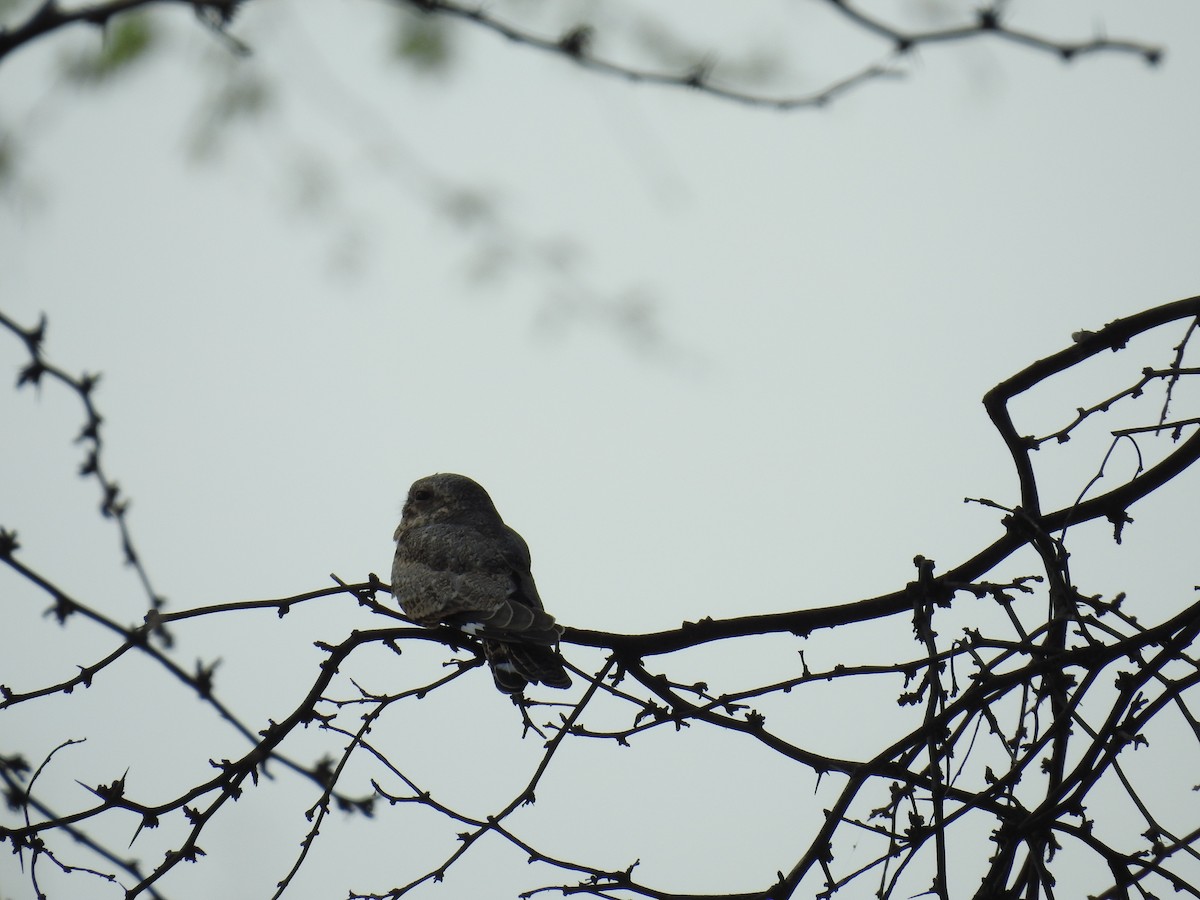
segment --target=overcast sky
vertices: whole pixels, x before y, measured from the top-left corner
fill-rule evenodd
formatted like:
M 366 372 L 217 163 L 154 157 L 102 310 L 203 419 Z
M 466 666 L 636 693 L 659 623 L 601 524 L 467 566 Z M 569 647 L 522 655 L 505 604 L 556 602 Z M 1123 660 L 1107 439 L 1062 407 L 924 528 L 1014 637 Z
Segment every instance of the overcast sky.
M 392 534 L 408 484 L 431 471 L 458 471 L 479 480 L 530 545 L 541 596 L 565 625 L 642 633 L 692 620 L 848 602 L 903 587 L 918 552 L 949 569 L 1001 534 L 997 512 L 961 502 L 966 495 L 1015 503 L 1015 476 L 979 400 L 992 385 L 1069 343 L 1072 332 L 1199 292 L 1200 11 L 1178 3 L 1011 5 L 1028 28 L 1071 40 L 1105 32 L 1167 46 L 1157 69 L 1130 55 L 1098 55 L 1071 63 L 994 40 L 921 49 L 904 80 L 869 84 L 820 111 L 770 112 L 600 76 L 468 27 L 456 27 L 457 58 L 448 74 L 419 77 L 385 58 L 391 20 L 381 6 L 249 3 L 234 29 L 255 51 L 237 64 L 183 10 L 165 17 L 170 49 L 105 89 L 72 90 L 52 76 L 61 53 L 97 39 L 86 29 L 38 41 L 0 65 L 0 121 L 19 138 L 19 169 L 0 214 L 0 306 L 21 323 L 48 314 L 47 356 L 70 371 L 100 372 L 106 467 L 134 502 L 129 524 L 152 579 L 174 609 L 305 591 L 389 571 Z M 757 787 L 719 774 L 740 749 L 663 734 L 627 757 L 576 747 L 523 823 L 567 856 L 585 846 L 597 865 L 629 865 L 668 888 L 750 890 L 794 861 L 794 833 L 822 808 L 812 784 L 765 757 Z M 97 507 L 96 484 L 75 478 L 82 414 L 76 398 L 49 384 L 40 391 L 0 391 L 0 525 L 19 530 L 24 560 L 121 621 L 139 622 L 146 602 Z M 152 667 L 132 663 L 86 694 L 4 713 L 34 760 L 68 737 L 90 738 L 45 779 L 63 809 L 87 803 L 74 781 L 110 781 L 128 764 L 137 790 L 163 798 L 245 747 L 183 689 L 155 687 Z M 516 714 L 479 673 L 456 684 L 462 718 L 420 708 L 381 729 L 406 747 L 412 769 L 479 815 L 504 805 L 536 764 L 538 747 L 522 743 Z M 271 613 L 197 621 L 178 628 L 182 664 L 222 657 L 217 683 L 249 722 L 282 718 L 303 695 L 320 659 L 310 642 L 345 635 L 353 604 L 341 600 L 279 624 Z M 282 774 L 201 842 L 210 858 L 163 883 L 167 896 L 266 896 L 294 857 L 312 795 Z M 784 65 L 773 92 L 805 92 L 838 63 L 882 55 L 814 5 L 774 3 L 706 22 L 664 6 L 663 18 L 724 59 L 759 49 Z M 453 849 L 453 839 L 395 815 L 383 825 L 333 819 L 296 896 L 384 890 L 400 882 L 395 856 L 352 849 L 385 837 L 415 870 Z M 106 648 L 81 622 L 64 631 L 41 619 L 44 598 L 0 573 L 24 636 L 0 668 L 0 682 L 25 688 L 65 677 Z M 274 92 L 263 114 L 203 147 L 205 105 L 231 65 L 250 66 Z M 1118 562 L 1074 569 L 1086 593 L 1122 589 L 1115 576 L 1139 565 L 1174 571 L 1152 538 L 1180 509 L 1147 510 Z M 498 847 L 446 887 L 453 896 L 479 896 L 480 885 L 553 883 Z M 442 658 L 434 651 L 426 669 L 381 653 L 361 664 L 378 691 L 427 676 Z M 658 339 L 642 343 L 594 311 L 633 298 L 644 303 Z M 1102 443 L 1065 462 L 1054 497 L 1068 503 L 1100 461 Z M 899 621 L 850 648 L 821 647 L 823 665 L 911 635 Z M 467 227 L 445 213 L 447 197 L 476 197 L 481 216 Z M 29 895 L 13 860 L 0 860 L 0 896 Z M 17 340 L 0 334 L 0 366 L 14 376 L 26 359 Z M 753 849 L 730 859 L 727 834 L 709 820 L 713 807 Z M 771 663 L 713 655 L 713 666 L 789 665 L 791 644 Z M 631 808 L 671 808 L 670 835 Z M 1059 397 L 1054 422 L 1102 396 Z M 800 721 L 821 726 L 846 700 L 806 710 Z M 310 735 L 312 757 L 337 744 Z M 1196 477 L 1176 487 L 1194 505 Z M 606 8 L 592 11 L 603 44 Z M 1128 365 L 1166 364 L 1165 352 Z

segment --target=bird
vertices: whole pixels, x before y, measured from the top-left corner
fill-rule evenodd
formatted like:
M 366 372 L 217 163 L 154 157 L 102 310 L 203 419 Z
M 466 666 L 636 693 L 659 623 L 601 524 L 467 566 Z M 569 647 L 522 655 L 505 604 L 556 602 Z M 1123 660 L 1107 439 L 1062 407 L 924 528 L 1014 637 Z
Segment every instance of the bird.
M 410 487 L 394 537 L 396 544 L 391 583 L 393 597 L 410 620 L 425 627 L 451 626 L 480 639 L 497 689 L 509 695 L 521 694 L 529 683 L 564 689 L 572 684 L 557 647 L 563 630 L 545 610 L 532 576 L 530 551 L 524 539 L 503 521 L 487 491 L 475 481 L 460 474 L 438 473 L 418 479 Z

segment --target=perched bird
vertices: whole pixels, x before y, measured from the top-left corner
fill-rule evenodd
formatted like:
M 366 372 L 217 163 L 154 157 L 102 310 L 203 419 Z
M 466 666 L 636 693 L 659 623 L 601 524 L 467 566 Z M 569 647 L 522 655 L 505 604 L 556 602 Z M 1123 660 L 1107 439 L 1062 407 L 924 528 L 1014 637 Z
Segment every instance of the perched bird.
M 422 478 L 411 485 L 394 538 L 397 545 L 392 568 L 392 594 L 408 617 L 424 626 L 450 625 L 481 639 L 497 689 L 508 694 L 520 693 L 529 682 L 564 689 L 572 684 L 557 649 L 561 628 L 544 609 L 530 570 L 530 553 L 522 536 L 504 523 L 484 488 L 468 477 L 443 472 Z

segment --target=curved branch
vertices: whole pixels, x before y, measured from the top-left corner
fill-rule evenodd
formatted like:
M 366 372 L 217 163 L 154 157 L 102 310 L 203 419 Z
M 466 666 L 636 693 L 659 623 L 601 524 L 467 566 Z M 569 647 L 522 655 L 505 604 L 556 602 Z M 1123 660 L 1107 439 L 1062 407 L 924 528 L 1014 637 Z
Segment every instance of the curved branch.
M 1099 331 L 1078 333 L 1074 345 L 1034 363 L 986 393 L 983 403 L 1014 458 L 1021 484 L 1022 513 L 1036 523 L 1044 534 L 1100 518 L 1116 521 L 1132 506 L 1187 469 L 1200 457 L 1200 431 L 1185 441 L 1162 460 L 1128 482 L 1089 500 L 1045 514 L 1039 514 L 1039 503 L 1028 442 L 1019 436 L 1007 410 L 1007 401 L 1104 350 L 1120 350 L 1132 337 L 1171 322 L 1200 316 L 1200 296 L 1170 303 L 1112 322 Z M 905 613 L 913 611 L 912 585 L 905 589 L 851 603 L 817 608 L 718 620 L 708 618 L 684 624 L 678 629 L 645 634 L 614 635 L 585 629 L 565 628 L 563 641 L 584 646 L 607 647 L 641 657 L 667 653 L 713 641 L 769 633 L 792 633 L 803 637 L 821 629 Z M 1006 534 L 971 558 L 934 580 L 951 589 L 972 583 L 1032 540 L 1023 527 L 1010 515 Z

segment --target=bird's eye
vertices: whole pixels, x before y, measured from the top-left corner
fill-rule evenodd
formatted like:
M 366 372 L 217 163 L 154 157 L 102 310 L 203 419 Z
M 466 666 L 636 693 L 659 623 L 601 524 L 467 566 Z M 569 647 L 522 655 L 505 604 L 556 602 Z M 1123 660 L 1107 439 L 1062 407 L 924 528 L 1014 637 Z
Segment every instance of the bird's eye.
M 425 502 L 432 498 L 432 491 L 425 488 L 420 488 L 413 491 L 413 499 L 419 502 Z

